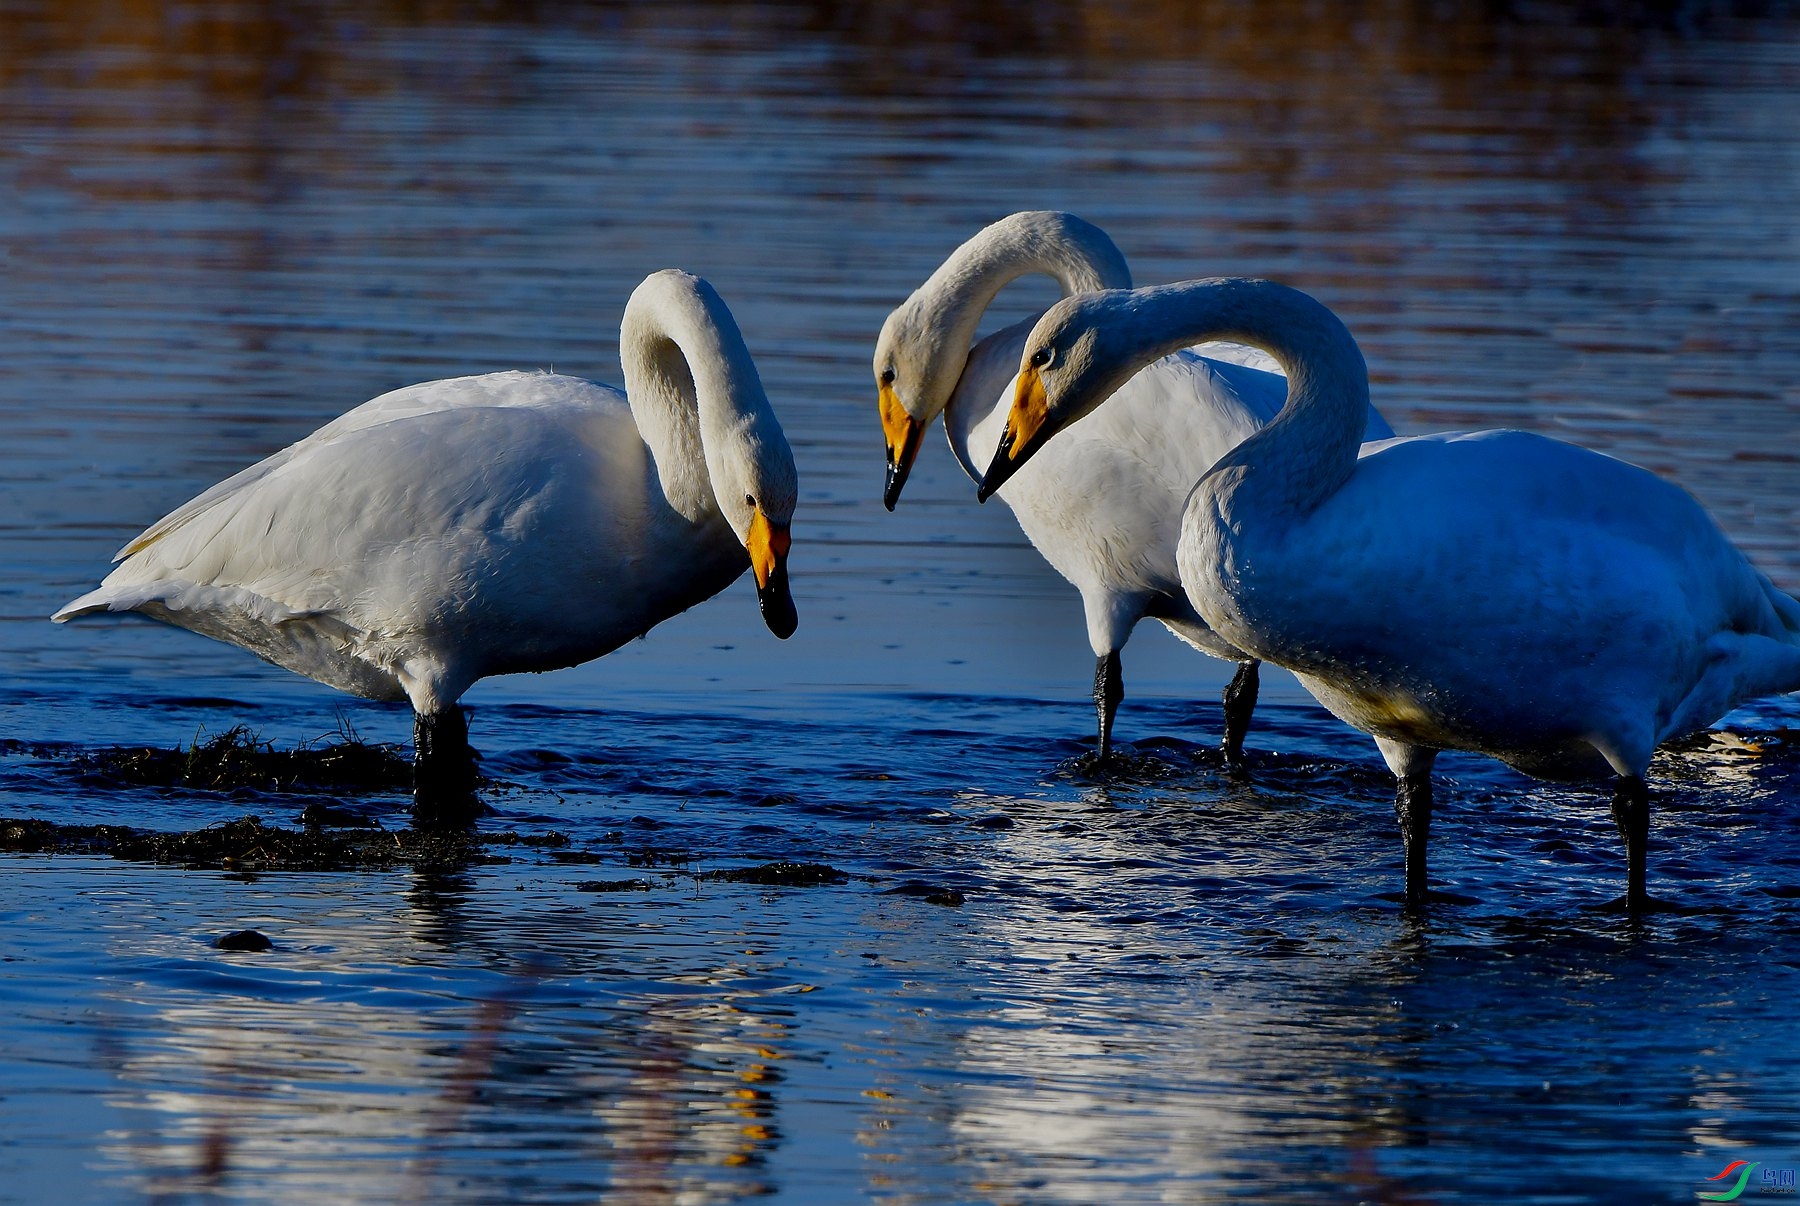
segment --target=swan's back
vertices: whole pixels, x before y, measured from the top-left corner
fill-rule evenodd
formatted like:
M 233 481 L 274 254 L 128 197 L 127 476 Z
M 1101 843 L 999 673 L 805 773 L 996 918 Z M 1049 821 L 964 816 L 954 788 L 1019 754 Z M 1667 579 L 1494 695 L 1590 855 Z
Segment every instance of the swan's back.
M 403 387 L 375 397 L 322 426 L 301 439 L 211 487 L 163 517 L 122 548 L 113 559 L 121 561 L 228 498 L 243 493 L 255 483 L 275 473 L 295 457 L 314 454 L 356 432 L 396 420 L 475 406 L 558 409 L 602 405 L 593 390 L 624 402 L 619 391 L 581 379 L 543 372 L 510 371 L 425 382 Z
M 1425 746 L 1481 750 L 1539 774 L 1557 775 L 1563 751 L 1604 735 L 1615 744 L 1648 747 L 1710 722 L 1745 697 L 1800 686 L 1800 607 L 1768 583 L 1686 491 L 1626 462 L 1532 433 L 1497 431 L 1392 440 L 1367 450 L 1347 483 L 1304 519 L 1251 514 L 1216 475 L 1195 495 L 1181 557 L 1184 582 L 1220 631 L 1282 665 L 1330 684 L 1320 698 L 1351 723 Z

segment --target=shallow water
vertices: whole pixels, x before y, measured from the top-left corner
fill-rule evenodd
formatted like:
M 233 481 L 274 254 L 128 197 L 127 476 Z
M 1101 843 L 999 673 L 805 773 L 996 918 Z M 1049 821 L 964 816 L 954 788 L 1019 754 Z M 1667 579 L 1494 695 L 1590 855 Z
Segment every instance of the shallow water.
M 1128 771 L 1099 782 L 1077 769 L 1091 721 L 1079 604 L 931 440 L 897 514 L 884 514 L 868 355 L 882 316 L 978 225 L 1017 208 L 1068 207 L 1108 229 L 1143 282 L 1234 272 L 1290 279 L 1339 309 L 1366 348 L 1380 405 L 1400 432 L 1511 424 L 1562 435 L 1647 465 L 1689 487 L 1778 583 L 1800 590 L 1800 17 L 1790 7 L 1601 9 L 1279 5 L 535 6 L 531 7 L 0 4 L 0 365 L 1 815 L 181 829 L 254 815 L 289 826 L 312 795 L 93 787 L 71 761 L 112 744 L 176 745 L 244 723 L 284 747 L 348 724 L 374 740 L 405 740 L 405 714 L 342 698 L 227 648 L 150 625 L 51 627 L 42 617 L 98 579 L 113 549 L 193 492 L 383 389 L 441 375 L 538 365 L 614 381 L 618 307 L 644 273 L 673 264 L 707 275 L 733 307 L 795 446 L 805 486 L 793 560 L 801 633 L 775 642 L 743 585 L 590 667 L 480 684 L 468 697 L 501 828 L 570 839 L 457 871 L 245 874 L 27 854 L 0 863 L 0 1200 L 725 1201 L 771 1193 L 792 1201 L 1686 1201 L 1731 1159 L 1800 1168 L 1796 935 L 1800 921 L 1799 701 L 1773 701 L 1730 718 L 1748 742 L 1661 759 L 1651 889 L 1691 907 L 1635 928 L 1601 908 L 1623 885 L 1618 843 L 1597 792 L 1531 783 L 1477 759 L 1443 758 L 1433 874 L 1468 901 L 1404 922 L 1389 788 L 1372 749 L 1269 674 L 1246 776 L 1211 757 L 1226 670 L 1146 628 L 1126 651 Z M 694 874 L 779 859 L 830 863 L 846 883 L 769 889 Z M 270 953 L 221 953 L 211 941 L 246 926 L 275 939 Z M 1045 282 L 1021 282 L 995 322 L 1050 297 Z M 350 800 L 401 826 L 401 798 Z

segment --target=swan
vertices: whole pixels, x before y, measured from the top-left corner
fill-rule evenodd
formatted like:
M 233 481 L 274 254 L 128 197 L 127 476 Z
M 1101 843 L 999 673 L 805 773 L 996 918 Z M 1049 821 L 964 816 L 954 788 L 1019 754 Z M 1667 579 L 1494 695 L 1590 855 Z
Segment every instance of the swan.
M 1612 811 L 1627 850 L 1627 910 L 1645 911 L 1649 797 L 1645 776 L 1656 745 L 1710 724 L 1747 699 L 1800 689 L 1800 605 L 1753 567 L 1688 493 L 1637 466 L 1553 439 L 1518 431 L 1449 432 L 1358 446 L 1369 391 L 1364 358 L 1343 322 L 1307 294 L 1263 280 L 1215 279 L 1069 298 L 1052 307 L 1030 332 L 1006 429 L 979 492 L 989 496 L 1057 432 L 1101 405 L 1139 365 L 1203 337 L 1242 340 L 1267 349 L 1286 367 L 1291 391 L 1280 415 L 1225 456 L 1195 486 L 1182 523 L 1179 576 L 1192 605 L 1221 636 L 1249 654 L 1288 668 L 1333 714 L 1373 737 L 1395 778 L 1409 908 L 1425 904 L 1433 758 L 1445 748 L 1493 756 L 1532 776 L 1566 781 L 1616 776 Z
M 365 698 L 409 701 L 415 713 L 415 823 L 465 824 L 476 812 L 474 763 L 459 698 L 476 680 L 494 674 L 551 670 L 595 659 L 722 590 L 751 566 L 766 625 L 783 640 L 797 627 L 786 567 L 797 482 L 791 451 L 724 300 L 700 277 L 665 269 L 639 284 L 624 309 L 619 345 L 626 391 L 561 374 L 504 372 L 421 383 L 381 395 L 183 504 L 124 547 L 102 585 L 55 612 L 56 623 L 104 612 L 134 612 L 237 645 L 309 678 Z
M 1081 594 L 1090 645 L 1096 657 L 1094 692 L 1100 762 L 1107 760 L 1116 710 L 1123 697 L 1121 652 L 1138 621 L 1152 616 L 1193 648 L 1240 665 L 1224 694 L 1224 754 L 1238 760 L 1258 693 L 1257 663 L 1210 629 L 1181 592 L 1175 557 L 1182 507 L 1194 481 L 1217 459 L 1277 413 L 1287 390 L 1275 360 L 1242 345 L 1212 344 L 1176 352 L 1137 371 L 1117 392 L 1110 407 L 1010 483 L 1002 494 L 1034 548 Z M 888 446 L 884 506 L 894 510 L 928 426 L 941 412 L 952 453 L 973 481 L 994 453 L 1009 405 L 1020 351 L 1037 315 L 990 335 L 971 348 L 981 317 L 1000 289 L 1025 274 L 1044 273 L 1057 279 L 1065 295 L 1131 285 L 1124 256 L 1102 230 L 1068 213 L 1029 210 L 998 220 L 966 241 L 884 321 L 873 356 L 879 411 Z M 1393 435 L 1371 407 L 1366 439 Z

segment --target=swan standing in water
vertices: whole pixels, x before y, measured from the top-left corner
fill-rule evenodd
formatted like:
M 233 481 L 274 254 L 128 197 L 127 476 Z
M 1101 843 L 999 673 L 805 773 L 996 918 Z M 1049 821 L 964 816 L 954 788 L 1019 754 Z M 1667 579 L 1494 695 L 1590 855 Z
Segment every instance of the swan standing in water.
M 1188 602 L 1179 581 L 1175 555 L 1182 509 L 1192 485 L 1217 459 L 1277 413 L 1287 390 L 1273 361 L 1247 347 L 1217 344 L 1173 353 L 1141 369 L 1120 387 L 1109 407 L 1008 484 L 1002 494 L 1034 548 L 1081 593 L 1091 648 L 1097 657 L 1094 689 L 1100 761 L 1108 756 L 1114 719 L 1123 694 L 1120 653 L 1138 621 L 1153 616 L 1183 641 L 1213 656 L 1241 663 L 1223 694 L 1226 756 L 1237 760 L 1257 697 L 1257 662 L 1212 631 Z M 988 336 L 971 348 L 981 317 L 1001 288 L 1024 275 L 1042 272 L 1057 279 L 1065 295 L 1131 286 L 1124 256 L 1100 229 L 1065 212 L 1019 212 L 986 227 L 955 250 L 922 286 L 888 316 L 878 339 L 873 363 L 887 448 L 886 507 L 894 509 L 929 424 L 942 412 L 951 450 L 975 481 L 999 442 L 1022 346 L 1036 316 Z M 1391 428 L 1370 408 L 1365 439 L 1391 437 Z
M 797 625 L 785 569 L 797 483 L 791 452 L 731 313 L 706 280 L 670 269 L 649 276 L 623 310 L 620 347 L 626 390 L 546 373 L 507 372 L 422 383 L 379 396 L 179 507 L 126 546 L 100 588 L 68 603 L 52 619 L 132 611 L 246 648 L 271 662 L 361 697 L 410 701 L 415 713 L 415 820 L 423 824 L 466 823 L 476 812 L 474 760 L 458 698 L 482 676 L 568 667 L 603 655 L 725 588 L 750 566 L 767 626 L 784 640 Z
M 1549 780 L 1617 777 L 1612 811 L 1628 851 L 1628 909 L 1646 909 L 1647 770 L 1656 745 L 1708 725 L 1749 698 L 1800 689 L 1800 605 L 1749 564 L 1690 495 L 1639 467 L 1555 440 L 1514 430 L 1418 436 L 1358 449 L 1369 385 L 1358 345 L 1335 315 L 1304 293 L 1265 281 L 1211 280 L 1069 298 L 1049 310 L 1030 333 L 1006 430 L 980 491 L 990 495 L 1057 432 L 1101 405 L 1141 364 L 1201 338 L 1242 340 L 1267 349 L 1285 366 L 1292 387 L 1281 415 L 1220 460 L 1192 491 L 1180 534 L 1180 578 L 1195 609 L 1229 642 L 1291 671 L 1335 715 L 1373 736 L 1398 782 L 1396 805 L 1406 853 L 1406 901 L 1424 904 L 1433 760 L 1440 749 L 1474 750 Z

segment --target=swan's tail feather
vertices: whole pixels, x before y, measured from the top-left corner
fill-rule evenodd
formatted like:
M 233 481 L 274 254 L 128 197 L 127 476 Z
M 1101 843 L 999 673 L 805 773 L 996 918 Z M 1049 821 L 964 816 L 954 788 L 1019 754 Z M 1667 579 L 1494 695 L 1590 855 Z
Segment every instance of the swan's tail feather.
M 1778 594 L 1776 604 L 1777 614 L 1792 635 L 1796 644 L 1800 644 L 1800 602 L 1784 594 Z
M 1731 632 L 1717 634 L 1707 643 L 1708 665 L 1702 677 L 1676 709 L 1657 739 L 1658 744 L 1710 725 L 1720 717 L 1749 700 L 1800 691 L 1800 640 L 1783 640 L 1760 634 Z
M 1800 602 L 1778 588 L 1764 574 L 1763 582 L 1766 595 L 1778 619 L 1787 631 L 1789 642 L 1800 646 Z
M 184 612 L 201 613 L 236 610 L 251 620 L 272 626 L 320 614 L 312 610 L 295 609 L 242 588 L 212 586 L 171 581 L 102 586 L 67 603 L 50 617 L 53 622 L 61 623 L 102 612 L 140 612 L 183 627 L 202 627 L 175 617 Z
M 49 618 L 54 622 L 61 623 L 98 612 L 112 610 L 111 601 L 112 591 L 103 587 L 87 593 L 65 604 Z

